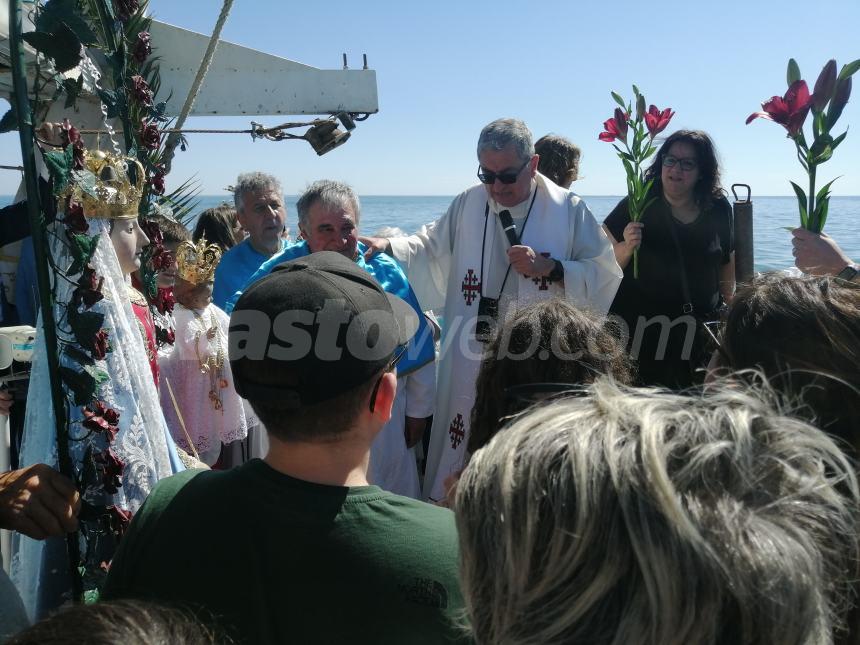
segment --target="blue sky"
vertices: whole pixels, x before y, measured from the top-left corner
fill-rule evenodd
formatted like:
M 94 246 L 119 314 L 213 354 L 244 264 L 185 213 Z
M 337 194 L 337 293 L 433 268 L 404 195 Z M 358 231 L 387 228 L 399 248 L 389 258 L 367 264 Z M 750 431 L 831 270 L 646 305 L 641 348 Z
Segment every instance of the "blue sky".
M 596 139 L 614 107 L 610 89 L 629 97 L 634 81 L 652 103 L 677 111 L 668 131 L 682 127 L 701 128 L 713 135 L 722 159 L 724 184 L 750 183 L 754 195 L 790 195 L 789 178 L 804 184 L 804 176 L 782 127 L 762 120 L 744 126 L 744 119 L 771 95 L 784 92 L 787 58 L 794 56 L 811 87 L 827 58 L 835 57 L 840 65 L 860 57 L 856 28 L 860 21 L 860 3 L 856 0 L 763 2 L 727 0 L 716 2 L 545 1 L 538 3 L 496 1 L 364 2 L 291 3 L 262 0 L 235 3 L 222 35 L 223 39 L 322 68 L 340 68 L 342 51 L 356 67 L 364 52 L 378 75 L 380 112 L 359 125 L 348 144 L 320 158 L 303 142 L 254 142 L 242 135 L 195 135 L 185 153 L 178 152 L 167 188 L 196 173 L 206 194 L 220 194 L 239 172 L 260 169 L 279 175 L 287 193 L 297 193 L 313 179 L 328 177 L 349 181 L 362 194 L 454 194 L 476 181 L 475 141 L 482 126 L 496 117 L 515 116 L 524 119 L 536 137 L 551 131 L 571 138 L 583 148 L 582 177 L 573 188 L 584 195 L 620 194 L 625 190 L 623 170 L 610 145 Z M 854 95 L 839 124 L 854 126 L 832 160 L 819 169 L 819 184 L 840 175 L 833 194 L 860 195 L 860 80 L 856 78 Z M 222 4 L 213 0 L 152 0 L 150 6 L 156 19 L 210 34 Z M 187 127 L 245 128 L 251 119 L 207 117 L 188 120 Z M 17 133 L 0 135 L 0 164 L 17 163 Z M 16 172 L 0 171 L 0 194 L 12 193 L 17 183 Z M 274 126 L 284 118 L 274 116 L 255 119 Z

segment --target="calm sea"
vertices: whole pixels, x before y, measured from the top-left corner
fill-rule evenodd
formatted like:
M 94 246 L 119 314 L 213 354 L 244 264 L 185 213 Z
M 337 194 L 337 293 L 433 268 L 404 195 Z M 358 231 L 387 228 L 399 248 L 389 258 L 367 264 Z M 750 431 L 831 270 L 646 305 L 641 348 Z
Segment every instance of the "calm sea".
M 792 197 L 759 197 L 753 200 L 755 261 L 757 270 L 785 268 L 793 265 L 791 250 L 791 235 L 784 227 L 797 227 L 799 220 L 796 200 Z M 361 228 L 363 233 L 372 234 L 383 227 L 396 227 L 411 233 L 423 224 L 431 222 L 443 214 L 452 200 L 451 196 L 361 196 L 362 211 Z M 860 197 L 833 197 L 825 231 L 836 239 L 845 252 L 856 261 L 860 260 Z M 602 221 L 621 198 L 613 196 L 586 196 L 585 199 L 598 221 Z M 219 204 L 230 196 L 200 196 L 198 211 Z M 296 226 L 295 203 L 298 196 L 287 196 L 288 212 L 288 226 L 295 232 Z M 0 207 L 11 203 L 12 196 L 0 196 Z

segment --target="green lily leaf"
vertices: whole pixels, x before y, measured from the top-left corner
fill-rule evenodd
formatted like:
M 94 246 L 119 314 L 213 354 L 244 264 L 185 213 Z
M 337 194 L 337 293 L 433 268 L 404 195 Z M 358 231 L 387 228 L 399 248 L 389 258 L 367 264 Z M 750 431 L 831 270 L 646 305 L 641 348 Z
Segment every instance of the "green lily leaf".
M 786 80 L 788 86 L 801 79 L 801 75 L 798 64 L 794 58 L 790 58 L 788 63 Z
M 623 99 L 620 95 L 613 91 L 611 91 L 611 96 L 622 109 L 626 110 L 626 105 Z
M 65 72 L 78 66 L 81 60 L 83 52 L 81 41 L 66 23 L 60 22 L 53 32 L 35 31 L 22 34 L 22 39 L 52 60 L 58 72 Z
M 829 207 L 829 194 L 823 198 L 816 206 L 817 232 L 822 232 L 827 218 Z
M 798 201 L 801 224 L 801 228 L 807 228 L 808 221 L 807 202 L 807 196 L 801 187 L 794 182 L 790 182 L 795 192 Z
M 72 235 L 70 248 L 73 258 L 73 262 L 68 271 L 68 275 L 73 276 L 82 272 L 85 265 L 89 263 L 97 247 L 99 235 L 92 236 L 82 235 Z
M 830 187 L 834 182 L 841 177 L 837 177 L 823 186 L 816 195 L 816 202 L 820 202 L 820 200 L 824 199 L 828 192 Z
M 65 150 L 53 150 L 46 153 L 43 156 L 45 164 L 49 171 L 52 181 L 54 194 L 57 195 L 65 189 L 69 182 L 70 170 L 73 164 L 73 149 L 70 144 Z
M 632 87 L 634 94 L 637 98 L 637 100 L 640 95 L 641 94 L 638 88 L 634 83 L 632 86 Z
M 809 151 L 809 155 L 812 159 L 819 155 L 828 147 L 832 147 L 833 138 L 829 134 L 824 134 L 815 139 L 812 146 Z
M 831 146 L 831 147 L 834 151 L 838 145 L 841 144 L 847 135 L 847 130 L 843 133 L 835 138 Z
M 95 379 L 87 372 L 83 370 L 77 371 L 68 367 L 60 367 L 60 374 L 61 378 L 73 395 L 75 405 L 86 405 L 90 403 L 94 397 L 97 385 Z
M 49 0 L 41 9 L 37 15 L 35 23 L 36 30 L 45 32 L 54 33 L 61 23 L 65 23 L 84 45 L 96 45 L 98 41 L 97 37 L 86 20 L 82 16 L 77 6 L 77 0 Z
M 838 77 L 838 80 L 842 80 L 851 76 L 859 70 L 860 70 L 860 59 L 856 60 L 843 66 Z
M 3 116 L 0 120 L 0 133 L 8 132 L 13 130 L 17 130 L 18 126 L 17 114 L 13 105 Z

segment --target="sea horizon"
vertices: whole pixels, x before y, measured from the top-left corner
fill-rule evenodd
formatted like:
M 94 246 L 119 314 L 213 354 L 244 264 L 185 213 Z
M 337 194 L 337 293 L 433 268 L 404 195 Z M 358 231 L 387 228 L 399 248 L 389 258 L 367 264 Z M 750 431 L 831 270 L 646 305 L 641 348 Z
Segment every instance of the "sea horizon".
M 793 264 L 790 229 L 799 226 L 796 196 L 752 196 L 754 231 L 755 269 L 760 271 L 790 268 Z M 404 233 L 410 233 L 444 215 L 454 195 L 369 195 L 359 195 L 361 206 L 360 228 L 362 233 L 371 235 L 385 227 L 395 227 Z M 836 240 L 845 253 L 855 261 L 860 261 L 860 227 L 856 226 L 860 218 L 860 196 L 833 196 L 824 231 Z M 597 220 L 602 222 L 623 196 L 619 195 L 581 195 Z M 201 211 L 232 200 L 231 192 L 197 196 L 192 216 L 184 221 L 190 229 Z M 296 227 L 296 202 L 299 196 L 286 194 L 287 226 L 294 235 Z M 0 208 L 12 203 L 13 195 L 0 195 Z

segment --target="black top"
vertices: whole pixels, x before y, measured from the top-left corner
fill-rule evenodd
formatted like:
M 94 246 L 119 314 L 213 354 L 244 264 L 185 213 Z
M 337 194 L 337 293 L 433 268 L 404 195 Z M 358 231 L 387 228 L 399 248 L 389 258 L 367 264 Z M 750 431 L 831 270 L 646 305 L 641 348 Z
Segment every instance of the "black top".
M 719 271 L 729 260 L 734 248 L 732 211 L 729 202 L 723 196 L 717 200 L 694 221 L 688 224 L 681 223 L 672 216 L 670 207 L 663 197 L 659 197 L 640 219 L 644 225 L 642 243 L 639 249 L 639 279 L 633 279 L 633 258 L 624 269 L 624 278 L 617 293 L 612 310 L 625 318 L 629 314 L 654 316 L 662 313 L 671 317 L 681 314 L 684 302 L 679 255 L 669 226 L 674 226 L 683 254 L 692 304 L 697 315 L 705 315 L 720 305 L 719 282 Z M 623 241 L 623 229 L 630 222 L 627 197 L 611 211 L 604 223 L 617 241 Z
M 701 379 L 696 368 L 704 367 L 708 358 L 691 317 L 684 313 L 685 298 L 682 283 L 681 262 L 686 270 L 689 293 L 694 315 L 700 319 L 711 318 L 711 313 L 720 305 L 719 276 L 721 267 L 730 261 L 734 247 L 732 210 L 726 198 L 719 198 L 693 222 L 685 224 L 675 220 L 668 205 L 661 194 L 642 217 L 643 227 L 642 243 L 639 249 L 639 278 L 633 278 L 633 257 L 624 270 L 624 277 L 609 312 L 622 318 L 627 325 L 630 355 L 638 365 L 638 383 L 642 385 L 660 385 L 672 388 L 685 388 Z M 628 201 L 625 197 L 603 222 L 616 240 L 623 241 L 623 229 L 629 222 Z M 668 317 L 668 324 L 647 321 L 659 321 L 658 316 Z M 673 239 L 672 227 L 676 233 L 678 246 Z

